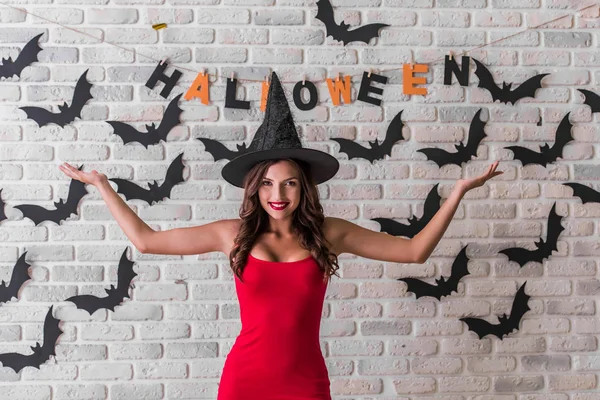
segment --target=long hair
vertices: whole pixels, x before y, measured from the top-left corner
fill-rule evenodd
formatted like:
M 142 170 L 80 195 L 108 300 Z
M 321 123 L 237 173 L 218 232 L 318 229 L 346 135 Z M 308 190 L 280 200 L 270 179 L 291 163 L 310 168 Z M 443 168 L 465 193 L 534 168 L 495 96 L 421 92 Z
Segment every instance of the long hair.
M 323 281 L 327 282 L 333 275 L 339 276 L 336 272 L 339 268 L 337 256 L 329 251 L 330 244 L 323 233 L 323 224 L 325 219 L 317 188 L 311 178 L 310 166 L 301 160 L 284 159 L 295 165 L 299 173 L 301 190 L 300 197 L 300 202 L 293 214 L 292 229 L 302 247 L 308 250 L 318 263 L 323 274 Z M 263 179 L 270 166 L 276 163 L 282 159 L 275 159 L 258 162 L 247 174 L 244 178 L 244 197 L 239 213 L 241 224 L 232 250 L 228 256 L 233 273 L 243 282 L 242 275 L 249 254 L 258 236 L 267 230 L 269 214 L 261 206 L 258 192 Z

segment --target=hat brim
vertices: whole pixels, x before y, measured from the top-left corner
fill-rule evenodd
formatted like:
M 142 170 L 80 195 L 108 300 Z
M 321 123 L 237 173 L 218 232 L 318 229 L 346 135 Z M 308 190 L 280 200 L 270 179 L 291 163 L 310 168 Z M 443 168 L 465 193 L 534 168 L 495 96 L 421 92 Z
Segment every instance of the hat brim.
M 301 160 L 311 165 L 311 171 L 315 184 L 320 184 L 332 178 L 337 172 L 339 168 L 339 161 L 331 155 L 319 150 L 304 148 L 287 148 L 283 149 L 275 149 L 263 150 L 245 153 L 233 159 L 222 168 L 221 174 L 224 179 L 231 184 L 243 189 L 243 180 L 245 176 L 257 162 L 266 160 L 288 158 Z

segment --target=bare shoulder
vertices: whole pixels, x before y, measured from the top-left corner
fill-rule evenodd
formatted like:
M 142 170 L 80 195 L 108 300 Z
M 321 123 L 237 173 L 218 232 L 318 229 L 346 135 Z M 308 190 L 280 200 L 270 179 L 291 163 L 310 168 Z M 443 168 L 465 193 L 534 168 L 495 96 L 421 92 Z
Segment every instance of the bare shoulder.
M 241 219 L 237 218 L 238 219 L 229 219 L 221 220 L 221 224 L 220 228 L 222 237 L 224 241 L 224 246 L 222 251 L 228 256 L 234 244 L 235 239 L 239 231 L 241 223 Z
M 338 255 L 339 255 L 342 250 L 341 247 L 341 243 L 343 239 L 346 232 L 346 221 L 342 219 L 334 217 L 325 217 L 323 225 L 323 232 L 327 240 L 331 245 L 330 251 Z

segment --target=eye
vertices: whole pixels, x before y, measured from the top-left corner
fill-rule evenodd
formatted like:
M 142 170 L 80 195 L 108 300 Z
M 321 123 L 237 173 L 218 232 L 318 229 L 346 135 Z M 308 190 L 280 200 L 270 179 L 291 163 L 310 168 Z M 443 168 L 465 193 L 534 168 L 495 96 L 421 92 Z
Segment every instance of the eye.
M 287 183 L 291 185 L 291 186 L 295 186 L 296 184 L 296 182 L 294 181 L 288 181 Z
M 263 181 L 262 184 L 263 185 L 269 184 L 271 182 L 267 181 Z

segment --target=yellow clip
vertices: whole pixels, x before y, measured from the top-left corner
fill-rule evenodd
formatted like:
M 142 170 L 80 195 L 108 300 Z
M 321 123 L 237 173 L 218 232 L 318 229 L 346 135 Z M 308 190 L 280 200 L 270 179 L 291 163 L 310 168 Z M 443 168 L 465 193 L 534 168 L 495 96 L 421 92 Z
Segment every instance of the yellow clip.
M 151 26 L 154 30 L 158 30 L 163 29 L 167 27 L 167 24 L 165 23 L 158 23 Z

